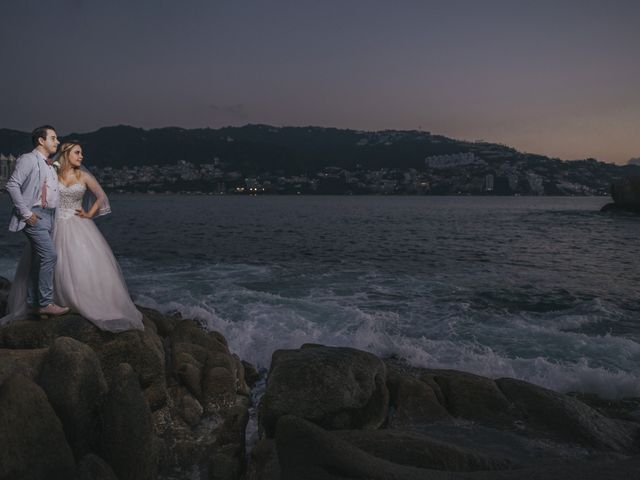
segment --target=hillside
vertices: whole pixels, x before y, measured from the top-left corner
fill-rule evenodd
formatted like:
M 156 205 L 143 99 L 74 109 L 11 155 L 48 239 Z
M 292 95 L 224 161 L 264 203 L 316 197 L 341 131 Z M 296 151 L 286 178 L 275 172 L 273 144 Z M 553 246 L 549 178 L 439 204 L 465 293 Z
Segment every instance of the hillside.
M 129 191 L 204 191 L 222 193 L 256 191 L 268 193 L 375 193 L 472 194 L 606 195 L 612 182 L 631 174 L 640 175 L 640 165 L 619 166 L 590 159 L 565 161 L 531 153 L 523 153 L 502 144 L 458 140 L 422 131 L 403 131 L 389 130 L 373 132 L 317 127 L 275 127 L 264 124 L 216 129 L 186 129 L 174 127 L 147 130 L 126 126 L 105 127 L 94 132 L 64 136 L 82 141 L 87 164 L 110 189 Z M 0 128 L 0 153 L 17 155 L 30 149 L 30 133 Z

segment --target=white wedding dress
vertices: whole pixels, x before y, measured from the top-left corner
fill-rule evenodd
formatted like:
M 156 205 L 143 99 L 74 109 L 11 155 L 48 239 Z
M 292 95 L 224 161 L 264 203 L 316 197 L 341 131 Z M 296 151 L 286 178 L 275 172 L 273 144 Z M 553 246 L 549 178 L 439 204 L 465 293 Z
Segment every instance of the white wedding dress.
M 136 308 L 130 297 L 119 266 L 107 242 L 91 219 L 83 218 L 76 215 L 76 210 L 81 208 L 87 185 L 81 182 L 68 187 L 59 182 L 59 198 L 54 229 L 53 241 L 58 257 L 54 273 L 54 301 L 59 305 L 68 306 L 104 331 L 118 332 L 133 329 L 144 330 L 142 315 Z M 19 263 L 8 301 L 8 315 L 0 319 L 0 325 L 24 317 L 26 312 L 26 285 L 29 267 L 30 255 L 26 250 Z

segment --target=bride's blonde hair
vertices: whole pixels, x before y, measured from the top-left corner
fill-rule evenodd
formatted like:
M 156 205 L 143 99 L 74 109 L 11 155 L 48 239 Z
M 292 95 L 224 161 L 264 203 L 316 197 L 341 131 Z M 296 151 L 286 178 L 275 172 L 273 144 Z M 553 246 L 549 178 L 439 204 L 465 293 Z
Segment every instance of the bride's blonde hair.
M 63 143 L 60 148 L 59 155 L 57 159 L 61 166 L 58 169 L 58 178 L 63 179 L 68 170 L 73 168 L 70 164 L 69 159 L 69 155 L 72 149 L 76 146 L 82 146 L 78 141 L 68 140 Z M 81 175 L 81 170 L 78 168 L 75 173 L 76 179 L 80 181 Z

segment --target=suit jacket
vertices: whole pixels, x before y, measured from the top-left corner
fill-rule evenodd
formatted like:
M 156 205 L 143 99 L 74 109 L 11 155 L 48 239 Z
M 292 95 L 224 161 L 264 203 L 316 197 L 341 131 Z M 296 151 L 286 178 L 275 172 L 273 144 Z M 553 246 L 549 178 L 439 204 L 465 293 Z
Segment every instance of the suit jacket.
M 26 224 L 25 220 L 31 216 L 31 209 L 39 200 L 41 193 L 41 187 L 46 174 L 43 170 L 43 166 L 46 165 L 37 149 L 32 150 L 34 151 L 22 155 L 17 159 L 15 168 L 5 187 L 10 196 L 14 206 L 10 220 L 9 226 L 9 230 L 14 232 L 22 230 Z

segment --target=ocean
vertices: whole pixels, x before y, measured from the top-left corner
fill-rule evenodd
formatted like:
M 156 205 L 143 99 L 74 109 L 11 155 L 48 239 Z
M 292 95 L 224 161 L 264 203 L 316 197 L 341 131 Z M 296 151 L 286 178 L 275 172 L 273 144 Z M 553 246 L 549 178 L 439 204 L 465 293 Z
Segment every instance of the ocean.
M 232 351 L 261 369 L 267 369 L 274 349 L 297 348 L 305 342 L 360 348 L 384 357 L 394 356 L 418 367 L 458 369 L 492 377 L 515 377 L 564 392 L 577 391 L 596 393 L 607 398 L 640 396 L 640 261 L 637 249 L 640 236 L 640 216 L 599 212 L 609 198 L 587 197 L 207 196 L 149 195 L 111 195 L 113 214 L 96 220 L 119 261 L 131 292 L 137 304 L 167 312 L 178 312 L 226 335 Z M 0 228 L 0 275 L 12 279 L 24 238 Z M 0 225 L 7 225 L 11 201 L 6 194 L 0 195 Z

